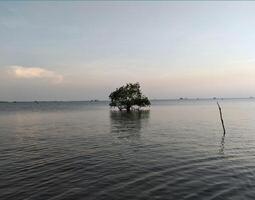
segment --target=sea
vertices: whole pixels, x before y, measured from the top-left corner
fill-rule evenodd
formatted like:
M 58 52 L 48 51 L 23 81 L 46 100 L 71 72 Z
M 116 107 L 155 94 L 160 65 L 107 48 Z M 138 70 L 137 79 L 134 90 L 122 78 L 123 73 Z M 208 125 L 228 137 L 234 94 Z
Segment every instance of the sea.
M 107 101 L 51 102 L 0 102 L 0 200 L 169 200 L 190 199 L 194 200 L 231 199 L 255 199 L 255 99 L 219 99 L 226 131 L 224 136 L 216 99 L 183 99 L 181 100 L 154 100 L 149 108 L 141 111 L 121 112 L 110 108 Z

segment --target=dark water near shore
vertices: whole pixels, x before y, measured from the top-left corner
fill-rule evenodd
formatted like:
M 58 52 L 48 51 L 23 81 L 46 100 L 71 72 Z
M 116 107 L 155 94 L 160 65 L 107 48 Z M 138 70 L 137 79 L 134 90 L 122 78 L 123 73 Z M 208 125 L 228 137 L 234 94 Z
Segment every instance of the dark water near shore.
M 150 111 L 138 112 L 130 114 L 110 111 L 106 102 L 76 102 L 12 103 L 0 103 L 0 200 L 23 200 L 53 200 L 72 199 L 99 200 L 103 199 L 116 200 L 145 199 L 143 200 L 167 199 L 254 199 L 255 195 L 255 100 L 220 100 L 227 132 L 223 139 L 218 109 L 215 101 L 211 100 L 159 101 L 154 101 Z

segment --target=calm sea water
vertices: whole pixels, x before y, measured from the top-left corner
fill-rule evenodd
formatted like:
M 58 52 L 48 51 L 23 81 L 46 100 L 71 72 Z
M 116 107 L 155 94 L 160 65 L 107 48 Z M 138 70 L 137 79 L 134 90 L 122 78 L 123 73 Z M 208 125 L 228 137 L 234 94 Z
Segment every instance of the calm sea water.
M 222 137 L 222 129 L 216 102 L 212 100 L 154 101 L 150 111 L 130 113 L 110 111 L 106 102 L 85 102 L 17 103 L 0 103 L 0 200 L 53 200 L 72 199 L 99 200 L 103 199 L 116 200 L 145 199 L 143 200 L 166 199 L 254 199 L 255 195 L 255 100 L 249 100 L 220 100 L 227 132 L 225 137 Z

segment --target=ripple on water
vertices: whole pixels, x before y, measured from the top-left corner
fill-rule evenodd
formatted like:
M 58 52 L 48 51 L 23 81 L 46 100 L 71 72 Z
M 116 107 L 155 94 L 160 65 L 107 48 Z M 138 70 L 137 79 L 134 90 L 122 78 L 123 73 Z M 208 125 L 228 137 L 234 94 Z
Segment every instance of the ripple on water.
M 210 102 L 183 103 L 185 106 L 177 102 L 166 103 L 153 106 L 150 112 L 132 113 L 109 112 L 107 106 L 98 105 L 98 106 L 80 103 L 72 108 L 72 104 L 64 104 L 52 110 L 53 105 L 42 104 L 38 109 L 34 104 L 31 112 L 28 104 L 23 105 L 19 112 L 18 104 L 8 112 L 7 108 L 0 115 L 0 199 L 31 200 L 90 199 L 88 200 L 113 199 L 144 199 L 148 200 L 161 199 L 253 199 L 255 195 L 255 166 L 253 159 L 255 154 L 254 135 L 255 128 L 251 116 L 255 116 L 255 111 L 246 108 L 246 104 L 235 104 L 225 101 L 222 105 L 226 114 L 227 135 L 223 139 L 218 117 L 218 111 L 214 104 Z M 239 116 L 246 128 L 240 124 L 236 125 L 238 121 Z M 234 114 L 237 110 L 241 111 L 238 115 Z

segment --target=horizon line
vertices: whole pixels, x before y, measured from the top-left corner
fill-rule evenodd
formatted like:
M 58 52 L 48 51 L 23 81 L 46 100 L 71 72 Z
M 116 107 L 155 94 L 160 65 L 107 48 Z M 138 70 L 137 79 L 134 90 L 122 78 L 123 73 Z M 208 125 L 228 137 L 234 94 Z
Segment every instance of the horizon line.
M 249 97 L 203 97 L 205 98 L 198 97 L 196 98 L 192 97 L 188 98 L 190 97 L 171 98 L 153 98 L 149 100 L 151 101 L 164 101 L 177 100 L 181 101 L 190 100 L 222 100 L 239 99 L 254 99 L 255 97 L 251 96 Z M 108 102 L 111 100 L 99 99 L 92 99 L 90 100 L 7 100 L 1 101 L 0 99 L 0 103 L 17 103 L 32 102 L 36 103 L 37 102 L 96 102 Z

